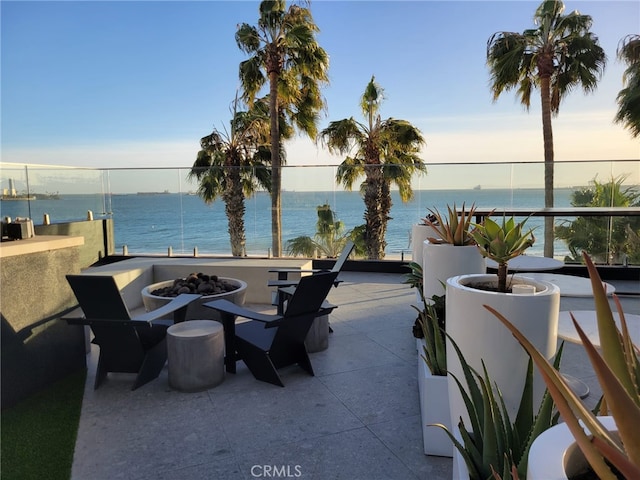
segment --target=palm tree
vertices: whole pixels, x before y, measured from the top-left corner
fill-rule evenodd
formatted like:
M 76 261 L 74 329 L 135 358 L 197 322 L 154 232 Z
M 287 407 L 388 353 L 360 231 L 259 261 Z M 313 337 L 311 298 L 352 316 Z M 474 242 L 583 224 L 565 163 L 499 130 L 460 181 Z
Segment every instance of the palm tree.
M 559 0 L 544 0 L 536 11 L 533 19 L 537 27 L 520 33 L 502 31 L 494 33 L 489 39 L 487 45 L 487 60 L 491 75 L 491 87 L 494 102 L 503 91 L 516 89 L 523 105 L 529 110 L 532 89 L 539 88 L 541 97 L 545 171 L 544 175 L 545 193 L 545 207 L 554 207 L 554 152 L 551 116 L 558 114 L 560 103 L 564 96 L 577 86 L 581 86 L 586 93 L 593 91 L 604 70 L 606 56 L 595 35 L 590 32 L 592 21 L 590 16 L 581 14 L 576 10 L 564 16 L 564 3 Z M 548 216 L 545 220 L 544 245 L 544 256 L 553 257 L 554 219 Z
M 619 59 L 627 64 L 627 68 L 624 73 L 623 78 L 623 84 L 626 86 L 618 93 L 617 100 L 619 106 L 615 121 L 622 124 L 631 131 L 631 134 L 634 138 L 640 136 L 640 35 L 628 35 L 621 42 L 617 50 L 617 55 Z
M 291 125 L 315 139 L 319 113 L 324 106 L 324 101 L 320 94 L 320 84 L 328 82 L 328 55 L 317 43 L 315 36 L 319 30 L 313 20 L 310 10 L 297 4 L 291 4 L 287 10 L 285 0 L 264 1 L 259 4 L 260 17 L 256 27 L 244 23 L 239 26 L 236 33 L 236 43 L 241 50 L 251 56 L 241 63 L 239 69 L 240 80 L 244 90 L 243 99 L 251 105 L 259 91 L 268 83 L 269 89 L 270 136 L 271 146 L 272 252 L 276 257 L 281 255 L 281 171 L 282 161 L 280 144 L 282 137 L 279 119 L 283 112 Z
M 365 229 L 366 255 L 368 259 L 384 259 L 386 245 L 385 238 L 387 225 L 392 204 L 390 192 L 392 183 L 397 185 L 402 202 L 412 199 L 411 177 L 416 172 L 426 172 L 426 166 L 417 154 L 425 143 L 421 131 L 407 121 L 391 118 L 381 120 L 379 110 L 383 95 L 383 90 L 372 77 L 362 96 L 360 105 L 367 122 L 362 123 L 350 118 L 332 122 L 320 134 L 320 138 L 332 153 L 349 154 L 339 166 L 336 175 L 337 181 L 343 184 L 345 188 L 351 190 L 356 179 L 364 174 L 365 180 L 361 186 L 365 207 Z
M 337 258 L 349 239 L 350 232 L 345 232 L 345 226 L 343 222 L 335 219 L 335 213 L 328 204 L 317 206 L 317 211 L 318 219 L 316 225 L 316 233 L 314 237 L 304 236 L 296 237 L 287 241 L 287 251 L 295 256 L 300 255 L 311 257 L 318 253 L 330 258 Z
M 556 228 L 556 237 L 565 241 L 571 253 L 565 260 L 572 263 L 581 263 L 583 259 L 582 252 L 587 252 L 592 259 L 602 263 L 611 264 L 628 262 L 634 264 L 640 263 L 640 250 L 637 240 L 640 234 L 640 217 L 577 217 L 572 221 L 566 221 Z M 640 207 L 640 191 L 633 186 L 625 187 L 624 183 L 626 176 L 612 178 L 607 182 L 599 182 L 596 177 L 590 186 L 573 191 L 571 204 L 576 207 Z
M 238 98 L 234 103 L 230 125 L 230 131 L 214 129 L 212 133 L 201 139 L 201 149 L 187 177 L 199 180 L 198 195 L 208 204 L 212 203 L 216 198 L 221 197 L 225 203 L 225 210 L 228 221 L 232 256 L 242 256 L 246 254 L 245 250 L 246 238 L 244 223 L 245 203 L 245 196 L 249 196 L 260 187 L 270 190 L 270 175 L 268 163 L 270 158 L 268 146 L 268 116 L 258 109 L 246 111 L 237 111 Z

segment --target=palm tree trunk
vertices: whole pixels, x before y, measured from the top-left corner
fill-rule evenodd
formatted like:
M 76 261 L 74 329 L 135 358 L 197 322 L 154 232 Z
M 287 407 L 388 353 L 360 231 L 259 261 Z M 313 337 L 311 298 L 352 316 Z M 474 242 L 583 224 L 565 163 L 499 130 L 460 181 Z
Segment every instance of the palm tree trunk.
M 542 114 L 544 149 L 544 177 L 545 199 L 545 208 L 550 208 L 554 206 L 554 156 L 553 137 L 551 115 L 550 75 L 541 75 L 541 92 Z M 544 256 L 552 258 L 554 255 L 554 217 L 545 217 L 544 230 Z
M 385 257 L 385 250 L 387 245 L 386 238 L 386 233 L 389 219 L 391 219 L 390 214 L 392 205 L 389 181 L 383 179 L 381 186 L 381 204 L 380 208 L 381 222 L 381 228 L 379 246 L 379 258 L 382 259 Z
M 271 197 L 272 241 L 272 253 L 274 257 L 281 257 L 281 167 L 280 148 L 279 117 L 277 93 L 278 74 L 273 70 L 269 72 L 270 92 L 270 125 L 272 174 Z
M 228 221 L 228 229 L 230 237 L 232 255 L 237 257 L 245 255 L 246 236 L 244 225 L 244 218 L 245 210 L 244 195 L 240 178 L 240 173 L 238 167 L 230 167 L 229 180 L 229 186 L 227 190 L 224 194 L 225 208 Z
M 382 181 L 380 169 L 380 165 L 367 165 L 367 177 L 364 195 L 364 201 L 366 209 L 365 215 L 366 229 L 366 247 L 367 259 L 372 260 L 379 260 L 384 256 L 383 239 L 384 225 L 382 211 L 382 191 L 381 187 Z

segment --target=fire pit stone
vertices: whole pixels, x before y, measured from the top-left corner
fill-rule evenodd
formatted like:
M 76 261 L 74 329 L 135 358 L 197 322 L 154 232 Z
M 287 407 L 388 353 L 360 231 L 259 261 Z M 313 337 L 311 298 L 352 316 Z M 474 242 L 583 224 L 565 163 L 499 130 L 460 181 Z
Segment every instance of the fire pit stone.
M 213 295 L 221 294 L 233 291 L 241 287 L 236 282 L 230 282 L 226 279 L 213 275 L 208 275 L 201 273 L 192 273 L 185 278 L 174 279 L 173 284 L 153 290 L 150 294 L 165 297 L 176 297 L 181 294 L 186 293 L 190 294 Z
M 212 309 L 204 307 L 201 304 L 218 299 L 226 299 L 238 305 L 244 304 L 247 285 L 243 280 L 199 273 L 193 273 L 185 277 L 156 283 L 143 288 L 141 293 L 144 306 L 148 312 L 162 306 L 181 293 L 197 293 L 203 295 L 191 303 L 187 309 L 186 320 L 203 319 L 220 320 L 220 314 Z

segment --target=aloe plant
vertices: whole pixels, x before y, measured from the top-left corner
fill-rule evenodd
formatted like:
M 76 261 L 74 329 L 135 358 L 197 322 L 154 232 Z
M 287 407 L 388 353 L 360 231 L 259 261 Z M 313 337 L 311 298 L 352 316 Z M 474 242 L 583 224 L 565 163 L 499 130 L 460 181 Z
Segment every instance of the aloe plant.
M 544 431 L 557 423 L 558 417 L 553 408 L 553 402 L 548 392 L 544 394 L 535 416 L 533 408 L 533 364 L 530 358 L 521 399 L 515 420 L 511 421 L 501 394 L 482 362 L 483 372 L 479 373 L 468 364 L 456 342 L 449 336 L 450 341 L 460 361 L 467 389 L 455 375 L 451 374 L 457 384 L 465 404 L 470 421 L 470 431 L 461 417 L 458 426 L 463 442 L 458 441 L 454 434 L 441 424 L 435 424 L 446 432 L 464 459 L 471 480 L 484 480 L 489 478 L 512 479 L 525 478 L 527 467 L 528 453 L 534 439 Z M 555 368 L 558 368 L 562 354 L 562 345 L 555 359 Z
M 600 414 L 610 414 L 614 419 L 618 432 L 618 438 L 605 428 L 594 414 L 586 408 L 560 375 L 552 368 L 547 360 L 528 340 L 523 334 L 502 315 L 488 306 L 484 306 L 500 319 L 531 356 L 540 372 L 557 407 L 583 454 L 598 477 L 603 480 L 616 479 L 607 462 L 628 478 L 640 478 L 640 382 L 640 362 L 638 358 L 638 347 L 631 341 L 620 302 L 614 297 L 620 317 L 621 331 L 617 328 L 605 290 L 596 268 L 588 255 L 583 252 L 583 257 L 588 269 L 594 297 L 601 351 L 601 355 L 574 318 L 573 322 L 592 364 L 603 392 Z
M 474 230 L 470 234 L 478 246 L 483 256 L 494 260 L 498 265 L 498 291 L 503 292 L 507 292 L 507 284 L 508 264 L 509 260 L 523 254 L 525 250 L 533 245 L 535 241 L 532 228 L 524 232 L 524 226 L 528 218 L 520 222 L 516 223 L 514 217 L 507 219 L 503 216 L 502 225 L 500 225 L 487 216 L 481 224 L 476 224 Z
M 419 313 L 419 319 L 425 341 L 421 356 L 427 365 L 432 374 L 438 376 L 447 376 L 446 349 L 446 345 L 444 333 L 444 326 L 434 305 L 435 304 L 425 304 L 425 309 Z
M 475 243 L 471 233 L 473 225 L 473 216 L 476 209 L 475 204 L 472 204 L 468 211 L 465 210 L 465 202 L 459 211 L 454 203 L 453 207 L 447 206 L 447 215 L 445 216 L 436 209 L 427 209 L 430 213 L 428 216 L 422 219 L 423 224 L 432 227 L 438 234 L 440 238 L 428 237 L 429 242 L 437 244 L 449 244 L 459 246 L 473 245 Z
M 423 273 L 422 268 L 417 262 L 410 262 L 409 266 L 411 270 L 407 275 L 404 283 L 408 284 L 417 289 L 423 306 L 422 310 L 414 305 L 411 306 L 418 312 L 417 324 L 420 332 L 425 340 L 425 344 L 421 356 L 426 363 L 432 375 L 441 376 L 447 375 L 446 351 L 446 345 L 444 333 L 445 326 L 444 317 L 444 309 L 439 307 L 443 302 L 444 297 L 435 296 L 431 298 L 432 303 L 428 302 L 424 295 L 423 288 Z

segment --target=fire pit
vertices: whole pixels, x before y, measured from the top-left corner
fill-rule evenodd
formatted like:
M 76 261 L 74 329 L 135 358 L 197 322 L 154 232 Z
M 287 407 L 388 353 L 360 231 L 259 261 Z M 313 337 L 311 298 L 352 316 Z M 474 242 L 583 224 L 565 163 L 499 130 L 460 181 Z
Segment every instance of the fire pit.
M 156 283 L 143 288 L 141 293 L 144 306 L 147 311 L 156 309 L 170 302 L 172 298 L 184 293 L 195 293 L 203 296 L 192 302 L 187 309 L 186 319 L 204 319 L 221 320 L 218 311 L 201 306 L 206 302 L 218 299 L 226 299 L 238 305 L 244 305 L 247 284 L 241 280 L 237 279 L 199 273 L 192 273 L 186 277 Z

